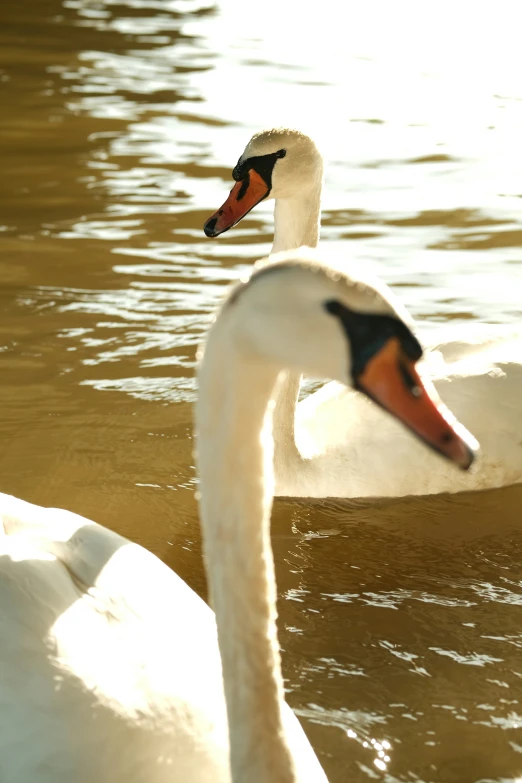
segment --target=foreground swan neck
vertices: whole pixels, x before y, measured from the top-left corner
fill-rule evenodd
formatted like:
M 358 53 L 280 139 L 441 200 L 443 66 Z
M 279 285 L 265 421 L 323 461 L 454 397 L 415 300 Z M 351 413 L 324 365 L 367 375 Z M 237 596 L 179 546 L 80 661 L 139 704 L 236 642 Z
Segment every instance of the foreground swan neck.
M 280 251 L 296 249 L 302 246 L 316 247 L 319 241 L 320 219 L 321 182 L 315 187 L 307 190 L 297 197 L 276 200 L 274 210 L 274 241 L 271 253 L 275 253 Z
M 273 456 L 271 430 L 270 396 L 277 378 L 277 370 L 243 358 L 234 344 L 234 337 L 217 322 L 210 335 L 199 373 L 199 398 L 196 408 L 196 422 L 201 499 L 200 506 L 207 573 L 211 599 L 216 615 L 230 734 L 231 771 L 233 783 L 296 783 L 294 763 L 285 740 L 282 724 L 283 686 L 276 623 L 276 591 L 269 525 L 273 494 Z

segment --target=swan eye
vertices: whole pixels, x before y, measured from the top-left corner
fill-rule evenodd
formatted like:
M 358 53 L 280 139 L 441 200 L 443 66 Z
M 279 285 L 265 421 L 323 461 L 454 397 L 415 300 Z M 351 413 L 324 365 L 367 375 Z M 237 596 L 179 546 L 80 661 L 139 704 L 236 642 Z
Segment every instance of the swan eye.
M 279 151 L 260 156 L 255 156 L 242 160 L 241 157 L 232 172 L 233 179 L 237 182 L 241 181 L 248 177 L 248 173 L 253 169 L 263 179 L 267 186 L 267 197 L 272 189 L 272 174 L 277 159 L 286 156 L 286 149 L 281 149 Z

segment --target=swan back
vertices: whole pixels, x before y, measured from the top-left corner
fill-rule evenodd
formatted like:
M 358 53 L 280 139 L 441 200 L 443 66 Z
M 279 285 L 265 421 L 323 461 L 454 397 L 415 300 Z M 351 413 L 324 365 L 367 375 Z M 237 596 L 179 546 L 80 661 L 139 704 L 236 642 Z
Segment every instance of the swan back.
M 230 782 L 227 727 L 214 617 L 208 606 L 170 569 L 143 548 L 82 517 L 65 510 L 39 507 L 0 493 L 0 637 L 0 670 L 4 673 L 0 683 L 0 780 L 4 783 L 37 780 L 43 783 L 54 783 L 126 780 L 130 783 Z

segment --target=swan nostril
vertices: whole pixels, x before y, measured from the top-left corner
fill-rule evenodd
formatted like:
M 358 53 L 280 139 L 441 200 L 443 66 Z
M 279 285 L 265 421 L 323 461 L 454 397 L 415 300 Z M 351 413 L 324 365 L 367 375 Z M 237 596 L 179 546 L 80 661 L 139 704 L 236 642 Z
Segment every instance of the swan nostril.
M 204 232 L 206 236 L 211 237 L 217 236 L 215 230 L 217 222 L 217 217 L 212 217 L 205 223 L 204 228 Z
M 449 443 L 453 441 L 454 437 L 454 433 L 448 430 L 441 437 L 441 442 L 444 443 Z
M 218 212 L 218 216 L 222 216 L 223 215 L 223 211 L 221 208 Z

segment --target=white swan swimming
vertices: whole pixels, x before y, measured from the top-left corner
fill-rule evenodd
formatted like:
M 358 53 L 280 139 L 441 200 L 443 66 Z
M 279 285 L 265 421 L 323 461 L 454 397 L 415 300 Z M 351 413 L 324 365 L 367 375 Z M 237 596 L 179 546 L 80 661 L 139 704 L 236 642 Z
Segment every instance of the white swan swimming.
M 481 443 L 481 460 L 475 471 L 464 474 L 453 471 L 449 465 L 419 445 L 417 441 L 367 400 L 332 382 L 298 403 L 300 375 L 289 373 L 277 400 L 274 418 L 276 494 L 289 496 L 332 497 L 394 496 L 493 488 L 522 481 L 522 330 L 517 327 L 479 324 L 463 328 L 442 328 L 440 341 L 425 358 L 426 369 L 441 396 L 467 428 L 474 432 Z M 253 135 L 232 173 L 236 183 L 225 203 L 204 223 L 207 236 L 217 236 L 232 227 L 263 199 L 275 199 L 275 228 L 273 252 L 318 243 L 323 165 L 322 156 L 311 138 L 296 130 L 272 129 Z
M 178 576 L 145 549 L 84 518 L 63 510 L 39 507 L 6 495 L 0 495 L 0 781 L 9 783 L 247 783 L 326 783 L 325 775 L 299 723 L 284 700 L 276 624 L 276 595 L 269 529 L 273 489 L 271 422 L 273 394 L 283 367 L 357 386 L 394 412 L 423 439 L 465 469 L 471 464 L 473 440 L 420 382 L 415 366 L 422 350 L 408 327 L 403 323 L 383 287 L 379 292 L 314 260 L 310 254 L 291 253 L 258 270 L 228 298 L 212 326 L 200 364 L 196 422 L 201 519 L 208 580 L 215 614 Z

